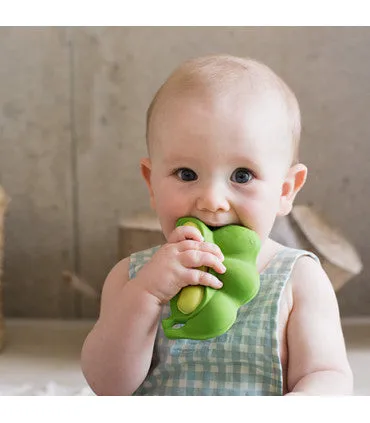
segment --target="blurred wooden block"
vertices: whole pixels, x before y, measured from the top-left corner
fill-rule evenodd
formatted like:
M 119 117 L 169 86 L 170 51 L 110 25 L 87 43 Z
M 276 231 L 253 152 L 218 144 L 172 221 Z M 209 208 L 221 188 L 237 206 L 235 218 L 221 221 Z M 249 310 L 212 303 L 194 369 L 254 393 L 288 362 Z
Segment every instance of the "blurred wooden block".
M 118 246 L 118 258 L 119 260 L 124 258 L 135 252 L 147 249 L 165 243 L 165 239 L 158 220 L 154 213 L 148 212 L 144 212 L 132 217 L 122 219 L 119 223 Z
M 5 328 L 2 302 L 3 304 L 2 287 L 2 274 L 3 264 L 4 242 L 4 222 L 6 207 L 7 209 L 8 199 L 2 187 L 0 185 L 0 351 L 4 344 Z
M 345 284 L 362 271 L 363 266 L 360 256 L 354 247 L 337 228 L 335 228 L 320 215 L 311 207 L 303 205 L 296 205 L 293 209 L 290 215 L 277 219 L 271 234 L 271 238 L 278 242 L 289 247 L 309 250 L 317 255 L 332 284 L 335 291 L 337 291 Z

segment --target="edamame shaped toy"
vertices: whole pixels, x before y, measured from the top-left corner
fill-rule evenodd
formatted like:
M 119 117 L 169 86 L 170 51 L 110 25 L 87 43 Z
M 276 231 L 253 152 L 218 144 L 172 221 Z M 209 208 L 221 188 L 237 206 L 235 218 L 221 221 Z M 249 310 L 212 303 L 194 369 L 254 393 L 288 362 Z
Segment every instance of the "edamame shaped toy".
M 165 335 L 171 339 L 177 339 L 184 338 L 202 340 L 216 337 L 228 331 L 235 321 L 239 307 L 251 301 L 257 295 L 260 285 L 260 279 L 256 264 L 257 255 L 260 249 L 260 241 L 258 235 L 253 231 L 245 227 L 236 225 L 229 225 L 212 230 L 199 220 L 190 216 L 178 219 L 177 226 L 189 225 L 197 227 L 206 241 L 218 244 L 225 258 L 224 263 L 227 271 L 223 274 L 219 274 L 212 269 L 200 268 L 214 275 L 223 282 L 222 288 L 216 289 L 200 285 L 184 287 L 177 295 L 170 300 L 171 315 L 162 321 L 162 325 Z

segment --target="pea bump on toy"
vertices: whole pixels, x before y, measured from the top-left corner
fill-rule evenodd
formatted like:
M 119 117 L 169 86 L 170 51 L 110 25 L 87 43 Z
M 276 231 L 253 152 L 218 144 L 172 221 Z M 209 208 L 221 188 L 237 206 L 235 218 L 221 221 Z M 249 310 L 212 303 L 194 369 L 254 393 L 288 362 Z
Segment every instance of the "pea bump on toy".
M 225 258 L 223 263 L 227 269 L 224 274 L 218 274 L 212 269 L 208 269 L 203 266 L 201 270 L 210 272 L 221 280 L 223 285 L 219 290 L 200 285 L 184 287 L 170 302 L 170 316 L 162 321 L 162 325 L 165 335 L 171 339 L 179 339 L 184 338 L 202 340 L 219 336 L 228 331 L 236 320 L 238 309 L 249 302 L 257 295 L 260 285 L 260 279 L 256 264 L 257 255 L 260 249 L 260 241 L 258 235 L 253 231 L 245 227 L 237 225 L 229 225 L 213 230 L 198 219 L 191 217 L 182 217 L 177 222 L 177 226 L 190 225 L 198 228 L 206 242 L 212 242 L 219 246 Z

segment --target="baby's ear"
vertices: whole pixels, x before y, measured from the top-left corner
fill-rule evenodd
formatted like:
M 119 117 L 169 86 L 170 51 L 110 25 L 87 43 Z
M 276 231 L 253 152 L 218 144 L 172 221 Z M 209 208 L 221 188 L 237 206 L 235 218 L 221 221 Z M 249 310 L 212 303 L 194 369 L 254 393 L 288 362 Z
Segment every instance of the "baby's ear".
M 299 163 L 291 167 L 288 172 L 282 187 L 282 191 L 280 199 L 280 206 L 278 216 L 284 216 L 289 214 L 292 209 L 293 204 L 295 197 L 300 190 L 303 186 L 306 180 L 307 174 L 307 167 L 304 165 Z
M 155 204 L 154 195 L 151 183 L 151 171 L 152 167 L 151 162 L 149 158 L 144 158 L 140 160 L 140 165 L 141 173 L 147 185 L 149 191 L 150 197 L 150 203 L 152 208 L 155 209 Z

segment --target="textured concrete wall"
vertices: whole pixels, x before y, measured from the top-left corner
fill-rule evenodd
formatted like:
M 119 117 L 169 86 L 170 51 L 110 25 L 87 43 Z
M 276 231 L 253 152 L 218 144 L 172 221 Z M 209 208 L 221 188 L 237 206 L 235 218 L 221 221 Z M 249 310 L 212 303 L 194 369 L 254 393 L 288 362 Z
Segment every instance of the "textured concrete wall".
M 359 250 L 365 263 L 365 270 L 338 294 L 342 315 L 370 315 L 370 247 L 367 242 L 370 232 L 367 216 L 369 194 L 368 159 L 370 152 L 370 127 L 367 119 L 370 103 L 370 28 L 169 28 L 26 28 L 0 29 L 0 182 L 12 198 L 6 223 L 5 280 L 5 310 L 8 315 L 57 316 L 96 316 L 97 304 L 70 291 L 62 281 L 61 272 L 66 269 L 75 270 L 99 291 L 106 274 L 115 261 L 117 252 L 117 222 L 121 218 L 149 207 L 146 188 L 140 177 L 138 162 L 145 153 L 144 129 L 146 108 L 155 91 L 177 64 L 187 58 L 203 54 L 223 52 L 254 57 L 265 62 L 284 78 L 297 94 L 303 114 L 302 161 L 309 166 L 309 180 L 297 202 L 311 204 L 342 230 Z
M 71 148 L 70 125 L 70 74 L 67 35 L 65 29 L 0 28 L 0 182 L 11 198 L 5 224 L 4 307 L 5 315 L 24 316 L 71 316 L 74 312 L 74 296 L 61 281 L 61 272 L 66 268 L 73 266 L 72 186 L 70 154 Z

